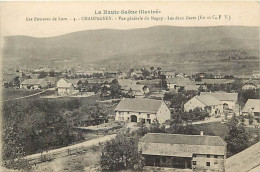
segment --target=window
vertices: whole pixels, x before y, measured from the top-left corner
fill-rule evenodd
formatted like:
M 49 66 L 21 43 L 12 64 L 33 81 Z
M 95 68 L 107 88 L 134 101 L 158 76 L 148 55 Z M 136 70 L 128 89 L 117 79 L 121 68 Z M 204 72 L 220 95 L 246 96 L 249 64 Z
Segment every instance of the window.
M 214 164 L 218 164 L 218 162 L 214 162 Z
M 192 161 L 194 162 L 191 164 L 196 165 L 196 161 Z
M 210 158 L 210 155 L 207 155 L 207 158 Z
M 216 155 L 214 155 L 214 158 L 218 158 L 218 156 Z
M 206 162 L 206 166 L 210 166 L 210 162 Z
M 196 157 L 195 153 L 194 155 L 193 153 L 193 157 Z
M 150 114 L 147 114 L 147 118 L 150 118 Z
M 122 117 L 122 120 L 124 120 L 124 117 Z
M 141 113 L 142 112 L 139 112 L 139 116 Z
M 129 114 L 129 112 L 126 113 Z

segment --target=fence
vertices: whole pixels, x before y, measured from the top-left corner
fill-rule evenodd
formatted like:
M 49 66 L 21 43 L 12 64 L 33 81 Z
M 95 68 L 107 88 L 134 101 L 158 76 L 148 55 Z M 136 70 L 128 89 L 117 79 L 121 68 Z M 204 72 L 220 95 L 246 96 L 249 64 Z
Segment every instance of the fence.
M 31 165 L 35 165 L 35 164 L 43 162 L 50 161 L 57 158 L 65 157 L 71 155 L 73 155 L 86 152 L 86 151 L 91 148 L 89 146 L 87 147 L 81 146 L 83 147 L 79 147 L 67 149 L 56 152 L 46 152 L 38 156 L 27 158 L 26 157 L 26 162 Z

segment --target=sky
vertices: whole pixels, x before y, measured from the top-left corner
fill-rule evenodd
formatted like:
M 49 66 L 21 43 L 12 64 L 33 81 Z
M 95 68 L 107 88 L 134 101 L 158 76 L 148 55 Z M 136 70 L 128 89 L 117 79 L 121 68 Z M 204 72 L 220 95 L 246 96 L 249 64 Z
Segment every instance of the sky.
M 259 2 L 2 2 L 0 5 L 0 19 L 1 25 L 0 32 L 1 36 L 23 35 L 35 37 L 48 37 L 60 35 L 78 31 L 102 29 L 123 29 L 144 28 L 159 25 L 184 26 L 218 26 L 222 25 L 229 26 L 259 26 L 260 14 Z M 150 15 L 136 14 L 113 14 L 109 15 L 101 14 L 94 14 L 99 12 L 100 10 L 103 14 L 103 10 L 107 10 L 111 11 L 118 10 L 120 13 L 122 9 L 126 11 L 153 10 L 157 10 L 161 13 Z M 96 17 L 111 16 L 113 20 L 104 21 L 82 20 L 83 18 L 92 16 Z M 132 21 L 119 20 L 120 16 L 121 19 L 129 17 L 143 17 L 148 16 L 149 20 L 142 20 Z M 59 17 L 68 19 L 68 21 L 52 21 L 53 17 L 58 18 Z M 50 21 L 34 21 L 35 18 L 50 18 Z M 151 20 L 151 16 L 159 18 L 163 17 L 163 21 Z M 206 18 L 198 20 L 199 16 Z M 82 19 L 80 20 L 74 21 L 74 19 Z M 168 17 L 172 19 L 174 20 L 168 20 Z

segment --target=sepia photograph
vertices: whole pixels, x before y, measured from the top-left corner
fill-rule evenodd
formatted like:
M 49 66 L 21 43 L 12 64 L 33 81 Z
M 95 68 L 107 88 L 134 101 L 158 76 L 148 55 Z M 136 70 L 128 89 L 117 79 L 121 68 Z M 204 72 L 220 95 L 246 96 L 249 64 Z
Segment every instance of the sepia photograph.
M 0 41 L 1 87 L 0 162 L 0 172 L 95 172 L 110 171 L 129 172 L 133 171 L 147 172 L 260 172 L 260 33 L 260 5 L 258 1 L 244 2 L 212 2 L 208 1 L 184 2 L 171 1 L 157 2 L 93 2 L 0 2 Z

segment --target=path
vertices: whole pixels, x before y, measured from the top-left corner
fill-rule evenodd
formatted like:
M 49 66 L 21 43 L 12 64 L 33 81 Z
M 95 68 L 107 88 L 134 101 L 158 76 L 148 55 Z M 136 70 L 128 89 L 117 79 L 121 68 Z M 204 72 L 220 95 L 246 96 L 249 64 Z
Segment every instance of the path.
M 193 125 L 205 124 L 206 123 L 221 122 L 223 118 L 211 118 L 206 120 L 200 121 L 192 122 Z
M 43 93 L 49 90 L 53 90 L 53 88 L 49 88 L 49 89 L 44 90 L 40 92 L 29 95 L 25 96 L 12 99 L 1 101 L 3 102 L 12 101 L 13 100 L 17 100 L 21 99 L 35 96 Z
M 29 155 L 24 158 L 28 159 L 32 159 L 39 158 L 43 155 L 48 155 L 57 153 L 64 152 L 68 151 L 68 149 L 74 149 L 82 147 L 86 147 L 97 146 L 99 145 L 99 143 L 107 142 L 105 141 L 112 140 L 114 137 L 115 139 L 116 134 L 112 134 L 114 135 L 109 135 L 102 137 L 90 140 L 80 143 L 73 145 L 60 148 L 48 151 L 49 152 L 40 153 Z

